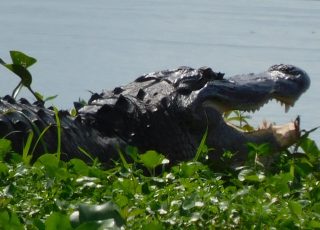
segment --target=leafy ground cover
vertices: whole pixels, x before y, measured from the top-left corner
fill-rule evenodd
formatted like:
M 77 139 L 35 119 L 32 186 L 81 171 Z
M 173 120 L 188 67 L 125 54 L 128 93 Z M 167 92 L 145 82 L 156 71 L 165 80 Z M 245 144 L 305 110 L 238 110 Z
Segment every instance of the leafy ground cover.
M 267 154 L 266 145 L 257 146 L 249 145 L 252 151 L 246 164 L 235 169 L 228 167 L 228 159 L 234 154 L 226 152 L 222 160 L 226 163 L 219 170 L 206 158 L 210 147 L 205 145 L 206 133 L 193 160 L 168 167 L 168 160 L 161 154 L 151 151 L 141 154 L 131 147 L 124 153 L 119 153 L 121 160 L 115 162 L 113 167 L 105 168 L 98 161 L 88 164 L 78 159 L 65 162 L 59 160 L 60 153 L 42 155 L 35 163 L 30 163 L 30 149 L 27 141 L 25 150 L 20 154 L 12 152 L 10 140 L 0 139 L 0 229 L 166 229 L 311 229 L 320 228 L 320 188 L 319 183 L 320 151 L 314 141 L 308 138 L 308 132 L 304 132 L 298 144 L 278 154 L 271 166 L 266 167 L 259 159 Z M 29 82 L 24 80 L 27 69 L 34 61 L 29 62 L 24 54 L 12 52 L 13 64 L 6 64 L 0 58 L 0 63 L 17 74 L 22 75 L 21 82 L 14 91 L 15 96 L 23 85 L 31 89 Z M 246 116 L 236 111 L 232 117 L 229 113 L 227 120 L 239 121 L 239 127 L 246 130 L 251 129 Z M 126 162 L 124 154 L 130 154 L 132 162 Z M 16 65 L 27 63 L 22 69 Z M 40 94 L 34 93 L 39 99 L 43 98 Z
M 134 229 L 171 229 L 175 228 L 198 229 L 228 229 L 232 228 L 251 229 L 269 228 L 286 229 L 309 229 L 320 228 L 320 208 L 319 161 L 320 151 L 314 142 L 306 134 L 301 139 L 299 145 L 280 154 L 271 167 L 265 168 L 256 156 L 265 154 L 263 146 L 252 146 L 253 155 L 244 166 L 235 169 L 215 170 L 206 157 L 207 147 L 203 141 L 194 160 L 181 163 L 170 168 L 166 168 L 168 161 L 164 156 L 151 150 L 141 155 L 133 147 L 127 151 L 134 160 L 131 164 L 124 160 L 115 163 L 113 168 L 105 169 L 97 161 L 90 165 L 78 159 L 65 162 L 59 160 L 59 154 L 45 154 L 32 164 L 25 159 L 28 155 L 12 154 L 10 140 L 0 139 L 0 229 L 119 229 L 123 228 Z M 9 160 L 5 160 L 10 152 L 12 156 Z M 230 154 L 225 154 L 226 162 Z

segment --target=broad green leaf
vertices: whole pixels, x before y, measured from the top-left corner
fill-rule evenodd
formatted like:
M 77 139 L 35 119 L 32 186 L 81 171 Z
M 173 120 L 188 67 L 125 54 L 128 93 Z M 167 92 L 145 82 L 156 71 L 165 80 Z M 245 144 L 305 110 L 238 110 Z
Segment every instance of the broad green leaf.
M 301 161 L 295 163 L 294 166 L 295 167 L 294 170 L 295 174 L 305 177 L 306 176 L 313 171 L 313 167 L 311 163 L 306 159 L 301 159 Z
M 3 210 L 0 209 L 0 229 L 9 230 L 20 230 L 24 229 L 22 224 L 20 222 L 18 216 L 14 213 L 8 213 L 7 211 Z
M 69 163 L 74 171 L 79 175 L 86 176 L 88 176 L 89 171 L 89 167 L 86 163 L 79 159 L 71 159 Z
M 125 150 L 125 153 L 130 156 L 133 160 L 133 161 L 138 163 L 139 162 L 140 162 L 139 158 L 138 149 L 135 147 L 131 146 L 127 146 Z
M 32 76 L 28 70 L 24 67 L 22 65 L 12 64 L 5 64 L 4 66 L 8 69 L 14 73 L 19 77 L 21 78 L 21 83 L 26 87 L 30 87 L 30 86 L 32 82 Z
M 21 80 L 21 81 L 13 91 L 12 95 L 15 99 L 23 86 L 27 87 L 30 91 L 36 98 L 37 100 L 42 101 L 42 97 L 39 93 L 35 93 L 31 88 L 32 79 L 32 75 L 30 73 L 27 69 L 29 66 L 33 65 L 36 61 L 37 60 L 19 51 L 10 51 L 10 55 L 13 63 L 11 64 L 6 64 L 1 58 L 0 60 L 0 64 L 2 65 L 17 75 Z
M 118 182 L 121 187 L 121 189 L 125 192 L 129 194 L 135 194 L 136 190 L 140 188 L 141 185 L 138 184 L 136 180 L 126 179 L 124 178 Z
M 23 53 L 24 52 L 16 51 L 10 51 L 10 54 L 13 64 L 23 66 L 25 68 L 27 68 L 35 63 L 36 63 L 37 60 L 34 58 Z
M 46 170 L 46 171 L 50 176 L 54 176 L 57 172 L 59 169 L 59 162 L 60 162 L 56 155 L 57 154 L 44 154 L 37 159 L 36 164 L 39 164 L 44 166 Z
M 271 151 L 269 150 L 271 149 L 270 144 L 266 143 L 260 144 L 251 143 L 247 143 L 247 144 L 249 151 L 249 155 L 256 154 L 259 156 L 264 156 L 269 155 Z
M 121 207 L 119 208 L 125 207 L 127 204 L 128 206 L 129 200 L 130 199 L 126 198 L 128 197 L 121 194 L 117 194 L 115 198 L 114 199 L 116 203 Z
M 54 212 L 48 217 L 45 223 L 45 226 L 46 230 L 65 230 L 72 229 L 69 219 L 67 215 L 62 213 Z
M 41 230 L 45 230 L 45 223 L 41 220 L 37 218 L 35 218 L 34 220 L 33 218 L 32 224 L 34 228 L 34 229 Z
M 182 162 L 180 168 L 180 173 L 181 177 L 186 178 L 190 178 L 194 177 L 197 172 L 200 171 L 203 166 L 200 162 Z
M 154 220 L 151 222 L 143 225 L 142 228 L 144 230 L 163 230 L 166 228 L 161 224 L 162 223 L 155 220 Z
M 300 216 L 302 213 L 302 208 L 301 204 L 295 201 L 289 201 L 288 205 L 292 213 L 293 213 L 297 216 Z
M 156 168 L 159 164 L 160 166 L 165 158 L 162 154 L 157 153 L 156 151 L 150 150 L 143 154 L 139 155 L 141 161 L 144 166 L 150 169 L 153 169 Z
M 277 192 L 281 192 L 279 193 L 285 194 L 290 192 L 289 183 L 292 182 L 293 178 L 294 178 L 292 174 L 288 173 L 283 173 L 276 175 L 269 178 L 268 177 L 269 186 L 273 187 L 276 191 Z
M 0 161 L 0 177 L 7 176 L 9 172 L 9 170 L 8 166 Z
M 320 213 L 320 202 L 317 202 L 313 204 L 312 209 L 314 212 L 319 213 Z M 312 201 L 316 200 L 320 200 L 320 199 L 313 199 Z M 317 192 L 319 193 L 320 192 L 318 188 Z M 320 194 L 316 194 L 319 196 L 320 198 Z
M 318 220 L 319 221 L 315 220 L 311 220 L 309 224 L 308 225 L 309 228 L 312 229 L 320 229 L 320 221 Z
M 313 155 L 319 157 L 320 153 L 320 151 L 315 142 L 309 138 L 304 138 L 301 143 L 300 145 L 302 149 L 303 149 L 305 153 Z

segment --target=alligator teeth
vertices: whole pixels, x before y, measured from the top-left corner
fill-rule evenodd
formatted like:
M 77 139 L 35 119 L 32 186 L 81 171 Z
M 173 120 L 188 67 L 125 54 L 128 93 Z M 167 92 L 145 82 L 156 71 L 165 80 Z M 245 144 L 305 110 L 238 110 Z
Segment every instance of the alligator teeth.
M 285 104 L 285 112 L 287 113 L 289 110 L 291 106 L 287 104 Z
M 278 103 L 280 103 L 280 105 L 285 107 L 285 113 L 287 113 L 290 109 L 292 106 L 293 105 L 288 104 L 285 102 L 278 100 L 275 101 Z

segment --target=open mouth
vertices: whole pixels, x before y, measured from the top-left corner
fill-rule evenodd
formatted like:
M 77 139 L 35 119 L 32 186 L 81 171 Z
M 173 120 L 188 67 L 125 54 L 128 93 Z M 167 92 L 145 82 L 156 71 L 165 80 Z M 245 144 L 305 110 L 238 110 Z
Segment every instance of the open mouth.
M 221 114 L 229 111 L 236 110 L 252 113 L 254 113 L 260 110 L 263 106 L 267 104 L 271 101 L 276 101 L 280 106 L 284 108 L 286 114 L 294 105 L 295 101 L 287 99 L 282 99 L 274 98 L 255 104 L 256 105 L 248 104 L 241 105 L 235 106 L 231 106 L 225 103 L 217 101 L 209 100 L 204 101 L 202 104 L 203 107 L 210 107 L 215 109 L 221 113 Z
M 292 107 L 294 107 L 295 102 L 296 101 L 285 98 L 272 98 L 274 99 L 270 99 L 255 106 L 242 109 L 239 109 L 239 110 L 247 112 L 254 113 L 258 111 L 265 105 L 271 102 L 271 101 L 275 101 L 278 104 L 283 108 L 286 114 Z
M 208 107 L 213 107 L 221 113 L 233 110 L 237 110 L 249 112 L 254 112 L 260 110 L 261 107 L 273 100 L 274 100 L 284 107 L 285 112 L 288 112 L 298 99 L 310 86 L 310 80 L 307 73 L 297 67 L 290 65 L 276 65 L 269 68 L 269 70 L 258 74 L 246 74 L 233 76 L 227 79 L 215 80 L 207 83 L 200 91 L 197 96 L 198 100 L 202 102 L 203 106 Z
M 256 129 L 251 126 L 247 126 L 247 121 L 241 123 L 243 124 L 239 126 L 238 119 L 231 119 L 225 118 L 226 124 L 237 130 L 242 133 L 248 133 L 251 135 L 256 137 L 266 135 L 272 135 L 275 139 L 280 148 L 286 148 L 292 145 L 298 141 L 301 135 L 300 128 L 300 118 L 299 116 L 295 119 L 287 123 L 281 124 L 276 124 L 273 122 L 269 122 L 265 120 L 260 123 Z M 280 100 L 276 99 L 274 100 L 282 106 L 287 113 L 291 107 L 295 104 L 291 102 L 284 102 Z M 264 106 L 262 105 L 254 109 L 248 110 L 243 111 L 253 113 L 260 110 Z M 237 124 L 233 123 L 236 122 Z M 264 103 L 265 104 L 268 102 Z

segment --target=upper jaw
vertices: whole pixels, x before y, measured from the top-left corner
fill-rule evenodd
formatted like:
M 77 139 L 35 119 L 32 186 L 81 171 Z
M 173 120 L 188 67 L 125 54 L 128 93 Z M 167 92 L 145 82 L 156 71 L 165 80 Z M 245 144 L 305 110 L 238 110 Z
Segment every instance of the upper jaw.
M 217 80 L 208 82 L 203 88 L 197 91 L 195 103 L 199 105 L 200 104 L 205 107 L 213 107 L 221 113 L 232 110 L 253 111 L 258 110 L 265 104 L 274 99 L 278 101 L 285 106 L 285 111 L 287 111 L 310 86 L 310 80 L 306 72 L 294 66 L 281 64 L 272 66 L 266 71 L 259 74 L 236 75 L 228 79 Z

